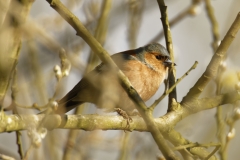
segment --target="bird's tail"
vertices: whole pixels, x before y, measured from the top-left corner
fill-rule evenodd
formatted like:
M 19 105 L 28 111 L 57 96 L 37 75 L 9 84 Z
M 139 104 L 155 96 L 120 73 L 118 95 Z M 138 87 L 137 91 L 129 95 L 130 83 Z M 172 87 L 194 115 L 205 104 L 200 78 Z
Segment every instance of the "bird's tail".
M 84 103 L 85 102 L 74 101 L 70 100 L 70 101 L 63 103 L 62 104 L 60 100 L 59 105 L 56 111 L 54 112 L 57 114 L 62 114 L 66 113 L 80 105 Z
M 37 114 L 61 114 L 59 115 L 64 114 L 68 112 L 78 106 L 82 104 L 83 103 L 85 102 L 80 102 L 72 101 L 64 102 L 60 100 L 58 103 L 58 106 L 56 111 L 55 111 L 48 109 L 45 110 Z

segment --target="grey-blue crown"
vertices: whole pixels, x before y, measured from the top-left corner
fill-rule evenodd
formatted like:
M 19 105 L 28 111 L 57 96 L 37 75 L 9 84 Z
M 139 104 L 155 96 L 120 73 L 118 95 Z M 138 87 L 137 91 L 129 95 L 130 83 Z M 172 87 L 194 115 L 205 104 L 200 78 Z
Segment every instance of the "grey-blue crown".
M 150 44 L 149 44 L 145 46 L 144 47 L 145 51 L 148 52 L 153 52 L 160 53 L 166 56 L 169 56 L 169 54 L 165 47 L 164 48 L 161 44 L 157 43 L 152 43 Z

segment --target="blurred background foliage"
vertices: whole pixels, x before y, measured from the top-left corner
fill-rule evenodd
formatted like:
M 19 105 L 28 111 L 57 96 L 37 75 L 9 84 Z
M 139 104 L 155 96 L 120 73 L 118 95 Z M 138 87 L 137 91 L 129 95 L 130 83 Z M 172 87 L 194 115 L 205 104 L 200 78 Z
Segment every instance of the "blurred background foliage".
M 19 114 L 34 114 L 39 112 L 35 109 L 25 109 L 47 104 L 50 98 L 58 99 L 65 95 L 81 78 L 84 74 L 92 69 L 100 62 L 88 46 L 76 33 L 70 25 L 43 0 L 35 0 L 29 7 L 29 15 L 26 13 L 26 20 L 20 19 L 16 20 L 20 51 L 17 58 L 16 70 L 9 80 L 16 79 L 10 82 L 3 104 L 3 108 L 8 108 L 12 104 L 13 96 L 11 91 L 15 88 L 14 102 L 19 106 L 17 110 Z M 139 47 L 152 42 L 159 42 L 165 46 L 165 41 L 162 33 L 162 27 L 160 11 L 156 0 L 126 0 L 122 1 L 112 0 L 64 0 L 63 2 L 80 20 L 110 54 Z M 71 131 L 58 129 L 49 132 L 40 147 L 30 149 L 29 154 L 29 159 L 73 159 L 95 160 L 103 159 L 158 159 L 161 154 L 149 133 L 116 131 L 96 131 L 88 132 L 79 130 Z M 177 87 L 178 101 L 182 99 L 204 71 L 214 52 L 213 44 L 214 40 L 210 20 L 205 6 L 207 1 L 201 0 L 195 1 L 187 0 L 181 1 L 169 0 L 165 2 L 168 7 L 168 15 L 170 22 L 174 48 L 177 77 L 182 76 L 191 66 L 196 61 L 200 62 L 198 67 L 187 76 Z M 193 142 L 206 143 L 217 141 L 216 107 L 190 116 L 181 121 L 176 128 L 183 136 Z M 240 0 L 212 0 L 211 2 L 219 29 L 217 43 L 222 39 L 239 11 L 240 5 Z M 224 65 L 225 69 L 221 82 L 222 86 L 219 93 L 226 93 L 234 89 L 240 78 L 235 72 L 239 72 L 240 48 L 238 35 L 229 49 Z M 18 149 L 15 133 L 0 133 L 0 153 L 19 159 Z M 238 149 L 240 138 L 240 129 L 239 124 L 237 120 L 234 126 L 234 140 L 229 142 L 226 153 L 228 158 L 233 160 L 240 156 Z M 7 41 L 14 37 L 7 33 L 13 30 L 5 23 L 13 24 L 13 19 L 7 19 L 11 16 L 1 17 L 1 43 L 2 53 L 11 54 L 2 48 L 10 47 Z M 223 131 L 225 138 L 229 132 L 228 117 L 232 116 L 239 104 L 222 106 L 222 120 L 225 125 Z M 0 0 L 1 16 L 9 9 L 13 18 L 17 17 L 19 4 L 13 0 Z M 63 59 L 59 58 L 60 49 L 65 49 L 67 62 L 71 63 L 71 70 L 68 63 L 64 71 L 70 74 L 61 76 L 59 80 L 55 77 Z M 114 113 L 105 113 L 97 109 L 90 104 L 86 104 L 78 113 L 85 114 L 116 114 Z M 154 111 L 155 118 L 165 114 L 167 109 L 167 99 L 165 98 Z M 203 93 L 203 97 L 215 95 L 217 86 L 213 80 Z M 22 131 L 22 145 L 24 154 L 29 149 L 30 141 L 26 131 Z M 165 86 L 161 86 L 156 94 L 147 104 L 149 105 L 162 94 Z M 1 64 L 8 60 L 1 54 Z M 6 114 L 12 114 L 8 110 Z M 75 113 L 71 110 L 70 114 Z

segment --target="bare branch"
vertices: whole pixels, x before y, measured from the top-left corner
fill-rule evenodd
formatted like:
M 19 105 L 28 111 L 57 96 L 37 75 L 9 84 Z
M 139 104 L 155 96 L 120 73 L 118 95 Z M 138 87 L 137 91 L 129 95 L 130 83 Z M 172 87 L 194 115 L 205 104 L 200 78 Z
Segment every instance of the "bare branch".
M 166 47 L 170 55 L 171 61 L 174 62 L 174 57 L 173 46 L 172 39 L 169 22 L 168 23 L 167 6 L 166 7 L 165 4 L 164 0 L 157 0 L 160 10 L 162 18 L 161 16 L 161 18 L 164 32 L 166 44 Z M 173 64 L 172 63 L 172 67 L 169 69 L 168 74 L 168 81 L 170 89 L 175 83 L 176 81 L 176 70 Z M 172 106 L 173 99 L 177 100 L 177 95 L 176 88 L 173 88 L 172 92 L 169 93 L 168 108 L 168 113 L 171 109 L 171 105 Z
M 235 37 L 237 33 L 240 28 L 240 14 L 239 12 L 235 20 L 225 36 L 217 50 L 211 60 L 205 71 L 195 84 L 190 90 L 187 95 L 183 98 L 182 103 L 186 103 L 186 104 L 191 102 L 195 100 L 194 99 L 198 98 L 210 80 L 216 76 L 218 68 L 221 62 L 223 57 L 225 56 L 228 49 Z

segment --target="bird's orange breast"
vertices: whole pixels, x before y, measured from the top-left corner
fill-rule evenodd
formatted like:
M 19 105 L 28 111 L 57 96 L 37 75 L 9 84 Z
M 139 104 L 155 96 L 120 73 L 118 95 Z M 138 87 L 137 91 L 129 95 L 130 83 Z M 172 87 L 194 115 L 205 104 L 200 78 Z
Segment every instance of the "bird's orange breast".
M 163 81 L 165 77 L 165 72 L 158 72 L 148 67 L 144 64 L 138 61 L 137 61 L 131 60 L 133 61 L 128 61 L 124 67 L 122 69 L 124 73 L 128 78 L 133 86 L 137 91 L 143 100 L 146 101 L 152 97 L 156 92 Z

